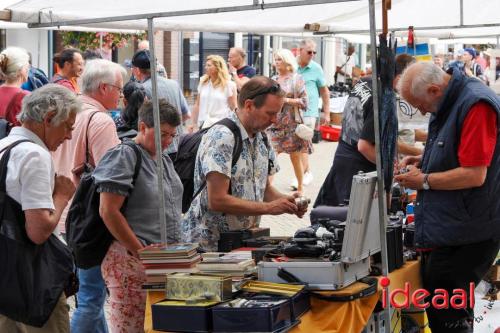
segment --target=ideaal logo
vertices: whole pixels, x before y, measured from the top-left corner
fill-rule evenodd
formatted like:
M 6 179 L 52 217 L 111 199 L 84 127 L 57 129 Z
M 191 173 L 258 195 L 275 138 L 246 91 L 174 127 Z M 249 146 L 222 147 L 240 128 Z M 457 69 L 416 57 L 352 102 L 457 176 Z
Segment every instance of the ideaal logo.
M 475 286 L 472 281 L 469 285 L 469 290 L 458 289 L 454 289 L 451 296 L 445 289 L 435 289 L 430 302 L 423 302 L 428 297 L 432 295 L 428 290 L 420 288 L 415 290 L 410 294 L 410 283 L 406 282 L 403 290 L 399 288 L 391 291 L 390 290 L 389 297 L 390 306 L 394 308 L 410 308 L 410 303 L 416 308 L 424 309 L 431 306 L 437 309 L 446 309 L 450 307 L 456 309 L 474 308 L 474 301 L 475 303 L 474 292 Z M 382 293 L 382 304 L 385 309 L 387 306 L 387 293 L 389 292 L 388 288 L 390 284 L 390 279 L 386 277 L 380 278 L 380 283 L 383 288 Z M 401 303 L 397 303 L 396 298 L 400 294 L 405 300 Z M 469 304 L 467 304 L 467 300 L 469 300 Z

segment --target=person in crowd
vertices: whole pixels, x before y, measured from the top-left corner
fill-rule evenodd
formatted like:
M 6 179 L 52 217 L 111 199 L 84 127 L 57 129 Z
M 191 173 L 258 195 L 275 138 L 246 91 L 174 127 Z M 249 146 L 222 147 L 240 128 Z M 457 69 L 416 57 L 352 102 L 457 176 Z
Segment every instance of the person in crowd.
M 323 119 L 327 125 L 330 121 L 330 113 L 329 104 L 330 98 L 329 93 L 321 66 L 313 60 L 316 53 L 316 43 L 310 39 L 304 39 L 300 43 L 298 62 L 299 65 L 298 72 L 302 77 L 305 82 L 308 99 L 307 110 L 303 116 L 304 124 L 315 130 L 319 124 L 319 99 L 321 95 L 322 103 Z M 303 184 L 307 186 L 313 181 L 313 175 L 309 165 L 309 153 L 302 153 L 302 164 L 304 173 Z M 293 180 L 291 186 L 295 187 L 296 182 Z
M 299 124 L 303 123 L 303 114 L 307 107 L 307 95 L 304 81 L 301 75 L 296 72 L 298 66 L 295 58 L 290 50 L 286 49 L 279 49 L 274 54 L 274 65 L 278 74 L 272 78 L 278 82 L 286 94 L 283 107 L 277 118 L 277 121 L 268 128 L 273 148 L 277 154 L 284 152 L 290 155 L 297 183 L 295 188 L 299 193 L 303 193 L 303 169 L 301 153 L 312 154 L 312 145 L 311 141 L 302 139 L 295 134 L 295 130 Z
M 133 148 L 126 145 L 119 145 L 105 154 L 99 163 L 93 174 L 100 196 L 100 214 L 105 224 L 115 239 L 111 245 L 102 263 L 102 273 L 110 294 L 110 332 L 139 332 L 144 330 L 144 313 L 146 302 L 146 294 L 141 285 L 146 282 L 145 269 L 138 257 L 138 250 L 153 243 L 161 243 L 161 226 L 158 214 L 159 197 L 152 187 L 157 181 L 156 156 L 153 111 L 153 104 L 147 100 L 139 110 L 139 131 L 135 141 L 141 153 L 141 167 L 134 185 L 132 181 L 137 158 Z M 177 243 L 180 237 L 178 226 L 181 216 L 183 186 L 168 155 L 164 153 L 164 202 L 166 209 L 167 234 L 169 243 Z M 164 100 L 159 100 L 161 139 L 161 146 L 164 151 L 176 135 L 176 126 L 181 124 L 180 112 Z M 122 212 L 122 206 L 127 199 L 126 211 Z
M 186 100 L 180 87 L 176 81 L 158 76 L 157 79 L 157 89 L 158 99 L 164 99 L 175 107 L 175 109 L 181 112 L 181 118 L 183 122 L 190 118 L 190 112 Z M 152 88 L 150 58 L 151 60 L 150 52 L 147 50 L 140 50 L 133 55 L 132 62 L 132 73 L 137 80 L 142 83 L 145 89 L 147 98 L 152 100 Z M 177 152 L 178 137 L 175 137 L 172 143 L 167 149 L 168 153 L 172 153 Z M 184 129 L 181 125 L 177 127 L 177 133 L 180 134 L 184 133 Z
M 87 161 L 90 167 L 94 168 L 106 152 L 120 143 L 114 122 L 106 112 L 117 108 L 121 98 L 123 89 L 123 79 L 126 74 L 125 70 L 118 64 L 102 59 L 95 59 L 87 62 L 81 78 L 82 95 L 78 98 L 83 106 L 82 112 L 78 114 L 75 124 L 75 128 L 72 139 L 64 142 L 53 155 L 56 172 L 71 178 L 76 187 L 79 183 L 81 175 L 85 169 Z M 78 270 L 78 277 L 80 281 L 80 287 L 77 295 L 79 304 L 71 318 L 71 332 L 107 332 L 107 327 L 103 307 L 106 296 L 106 289 L 99 265 L 91 268 Z M 64 233 L 65 212 L 60 222 L 60 231 Z M 89 159 L 87 160 L 87 150 Z
M 483 73 L 483 70 L 479 64 L 475 62 L 476 54 L 476 50 L 472 48 L 465 48 L 463 54 L 462 59 L 464 63 L 464 68 L 466 75 L 472 77 L 476 77 L 482 81 L 486 83 L 486 79 Z
M 194 175 L 194 188 L 198 188 L 206 181 L 207 186 L 193 201 L 182 222 L 183 241 L 200 243 L 203 248 L 210 251 L 216 250 L 220 231 L 237 230 L 259 226 L 260 216 L 266 214 L 277 215 L 286 213 L 295 214 L 300 217 L 305 213 L 307 207 L 298 208 L 294 201 L 294 196 L 282 194 L 269 183 L 269 176 L 277 172 L 276 158 L 273 150 L 266 142 L 261 132 L 277 121 L 277 117 L 283 106 L 285 93 L 276 82 L 266 77 L 256 76 L 248 81 L 242 88 L 238 97 L 238 110 L 228 117 L 239 126 L 243 142 L 241 155 L 235 167 L 231 168 L 235 139 L 230 129 L 222 125 L 214 125 L 203 137 L 197 153 Z
M 11 124 L 15 126 L 21 125 L 17 119 L 17 115 L 21 112 L 22 101 L 25 96 L 29 94 L 28 91 L 21 89 L 22 84 L 27 81 L 29 68 L 29 55 L 25 50 L 17 47 L 9 47 L 0 52 L 0 75 L 5 79 L 5 83 L 0 86 L 0 118 L 4 118 Z
M 239 47 L 233 47 L 229 49 L 228 60 L 228 64 L 229 70 L 231 77 L 237 85 L 237 90 L 240 91 L 243 85 L 256 75 L 256 70 L 252 66 L 246 65 L 245 60 L 247 56 L 246 52 L 243 48 Z
M 79 93 L 79 88 L 76 81 L 81 75 L 83 71 L 84 67 L 84 60 L 80 51 L 76 49 L 72 48 L 68 48 L 55 55 L 53 59 L 57 66 L 57 72 L 52 78 L 51 82 L 64 86 L 69 89 L 76 93 Z
M 29 56 L 29 66 L 28 77 L 27 81 L 23 83 L 21 87 L 23 90 L 32 91 L 36 89 L 41 87 L 46 84 L 50 82 L 46 75 L 44 71 L 40 69 L 33 66 L 32 63 L 32 56 L 30 52 L 27 52 Z
M 11 150 L 10 157 L 7 164 L 6 191 L 9 196 L 21 205 L 24 212 L 26 233 L 29 239 L 36 244 L 43 244 L 56 228 L 62 212 L 75 191 L 75 187 L 70 178 L 56 174 L 49 151 L 55 151 L 64 140 L 71 139 L 75 118 L 81 107 L 75 95 L 68 90 L 58 85 L 48 84 L 25 97 L 21 113 L 18 116 L 22 125 L 13 128 L 8 136 L 0 141 L 0 151 L 18 140 L 31 140 L 19 144 Z M 0 332 L 55 333 L 69 333 L 69 313 L 65 295 L 63 293 L 46 323 L 40 328 L 27 325 L 0 314 Z M 17 258 L 18 261 L 26 258 Z
M 208 55 L 205 66 L 205 75 L 201 77 L 198 87 L 198 94 L 193 108 L 192 119 L 192 130 L 196 131 L 201 127 L 207 128 L 219 120 L 228 116 L 232 111 L 236 109 L 236 96 L 237 98 L 236 84 L 230 80 L 228 70 L 225 62 L 223 58 L 217 55 Z
M 346 79 L 353 78 L 353 69 L 356 65 L 355 58 L 355 49 L 353 45 L 348 46 L 347 54 L 342 54 L 338 57 L 337 62 L 335 76 L 335 83 L 345 83 Z
M 439 55 L 435 55 L 433 58 L 433 61 L 435 65 L 436 65 L 444 70 L 444 61 L 443 57 Z
M 164 66 L 157 60 L 156 61 L 156 67 L 158 75 L 165 78 L 166 80 L 168 77 L 167 72 Z M 149 45 L 149 41 L 147 40 L 141 40 L 138 44 L 138 51 L 147 50 L 149 51 L 150 50 Z
M 115 124 L 120 138 L 123 136 L 130 137 L 134 137 L 138 130 L 138 112 L 143 103 L 146 98 L 146 93 L 144 87 L 139 82 L 130 81 L 123 87 L 123 93 L 124 97 L 123 102 L 124 107 L 117 121 L 115 118 Z
M 395 176 L 396 180 L 405 187 L 417 190 L 417 202 L 415 206 L 415 245 L 421 252 L 421 270 L 423 286 L 430 294 L 428 298 L 433 297 L 436 289 L 444 289 L 451 295 L 457 289 L 468 290 L 471 282 L 477 285 L 491 266 L 500 248 L 500 202 L 497 197 L 500 192 L 500 159 L 498 121 L 500 114 L 500 99 L 487 87 L 477 80 L 465 76 L 455 68 L 447 73 L 431 63 L 419 62 L 408 67 L 400 79 L 399 90 L 404 98 L 423 113 L 432 113 L 424 155 L 404 159 L 400 167 L 409 167 L 409 172 Z M 426 310 L 432 332 L 473 332 L 474 314 L 472 308 L 458 309 L 451 307 L 440 309 L 430 306 Z M 465 304 L 469 305 L 468 294 Z
M 371 83 L 371 77 L 364 77 L 352 89 L 343 111 L 342 130 L 338 145 L 331 168 L 321 187 L 313 207 L 322 205 L 331 206 L 337 206 L 349 201 L 353 176 L 360 171 L 369 172 L 376 170 L 376 158 L 374 125 L 373 102 Z M 403 70 L 416 60 L 407 54 L 401 54 L 396 57 L 395 75 L 393 83 L 395 88 Z M 388 193 L 391 188 L 391 183 L 386 183 L 385 188 Z
M 93 49 L 88 49 L 83 52 L 82 56 L 85 62 L 90 60 L 97 59 L 102 59 L 102 57 L 101 53 L 97 50 Z

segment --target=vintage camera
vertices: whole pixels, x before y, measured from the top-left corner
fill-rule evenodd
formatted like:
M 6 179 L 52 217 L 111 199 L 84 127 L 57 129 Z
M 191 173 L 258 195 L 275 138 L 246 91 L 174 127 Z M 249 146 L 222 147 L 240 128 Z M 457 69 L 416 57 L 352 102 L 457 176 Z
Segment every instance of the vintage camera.
M 297 230 L 291 241 L 283 246 L 283 254 L 290 258 L 309 258 L 335 260 L 339 258 L 342 245 L 338 240 L 336 233 L 330 231 L 318 224 L 313 226 L 308 227 Z
M 311 199 L 303 196 L 301 196 L 296 198 L 295 199 L 295 203 L 297 206 L 299 210 L 303 210 L 307 209 L 307 208 L 311 201 Z
M 353 83 L 352 78 L 346 78 L 345 82 L 338 82 L 328 87 L 331 92 L 336 93 L 341 96 L 344 95 L 349 94 L 352 89 L 353 85 Z

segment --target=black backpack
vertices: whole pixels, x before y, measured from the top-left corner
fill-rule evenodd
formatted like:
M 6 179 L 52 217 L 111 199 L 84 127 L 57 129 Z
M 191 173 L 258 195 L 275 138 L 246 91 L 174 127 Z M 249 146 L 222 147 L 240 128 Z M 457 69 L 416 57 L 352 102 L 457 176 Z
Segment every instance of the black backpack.
M 87 269 L 101 264 L 113 239 L 113 237 L 99 215 L 100 195 L 97 191 L 97 185 L 95 184 L 92 172 L 85 172 L 82 176 L 78 187 L 76 191 L 65 222 L 67 244 L 73 251 L 77 267 Z M 122 143 L 129 146 L 134 149 L 137 159 L 134 171 L 132 184 L 135 184 L 136 179 L 140 170 L 142 162 L 142 157 L 139 149 L 133 141 L 127 141 Z M 121 209 L 123 213 L 127 203 L 126 199 Z
M 206 185 L 206 181 L 202 184 L 198 190 L 194 194 L 194 172 L 196 161 L 197 152 L 203 136 L 212 127 L 208 127 L 200 130 L 194 133 L 184 134 L 179 140 L 177 153 L 169 154 L 173 162 L 175 169 L 181 180 L 183 185 L 182 212 L 185 213 L 189 208 L 192 202 L 197 195 L 199 195 Z M 235 145 L 233 150 L 232 167 L 235 166 L 241 154 L 243 145 L 241 134 L 238 126 L 235 122 L 228 118 L 224 118 L 213 125 L 223 125 L 230 129 L 235 138 Z
M 196 161 L 197 152 L 203 136 L 211 127 L 207 127 L 195 133 L 185 134 L 180 138 L 177 153 L 173 153 L 169 155 L 174 165 L 174 167 L 182 182 L 183 186 L 182 213 L 186 213 L 190 207 L 192 202 L 201 192 L 206 186 L 206 179 L 201 185 L 195 193 L 194 190 L 194 172 Z M 240 130 L 237 124 L 229 118 L 225 118 L 212 125 L 223 125 L 230 129 L 235 138 L 235 145 L 233 149 L 233 154 L 231 168 L 235 166 L 241 154 L 243 147 L 243 143 Z M 265 145 L 269 151 L 270 147 L 267 136 L 265 132 L 261 132 Z M 274 167 L 273 162 L 269 159 L 268 172 Z M 231 185 L 228 192 L 231 193 Z

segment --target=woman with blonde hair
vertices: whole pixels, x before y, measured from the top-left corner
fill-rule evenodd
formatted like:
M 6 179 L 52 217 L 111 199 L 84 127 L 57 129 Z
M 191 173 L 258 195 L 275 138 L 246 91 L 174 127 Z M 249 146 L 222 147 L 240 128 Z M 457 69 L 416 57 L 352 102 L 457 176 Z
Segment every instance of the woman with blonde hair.
M 16 47 L 9 47 L 0 52 L 0 77 L 6 82 L 0 86 L 0 118 L 5 118 L 11 125 L 19 126 L 20 124 L 16 117 L 21 110 L 22 100 L 29 92 L 21 89 L 22 84 L 27 81 L 30 64 L 29 63 L 29 55 L 26 50 Z
M 298 66 L 295 58 L 290 50 L 286 49 L 281 49 L 274 52 L 274 65 L 278 74 L 273 77 L 280 85 L 286 93 L 285 102 L 282 109 L 278 115 L 276 123 L 271 125 L 268 130 L 274 150 L 278 154 L 284 152 L 290 155 L 291 160 L 297 180 L 297 192 L 303 192 L 303 182 L 304 170 L 301 159 L 301 153 L 312 153 L 312 142 L 298 137 L 295 133 L 297 126 L 303 122 L 303 113 L 307 108 L 307 97 L 305 83 L 301 75 L 295 72 Z
M 205 75 L 201 77 L 198 89 L 198 93 L 192 114 L 192 130 L 196 131 L 201 127 L 205 128 L 210 126 L 219 120 L 228 116 L 236 107 L 236 99 L 237 93 L 236 88 L 236 84 L 230 80 L 228 69 L 224 60 L 221 56 L 215 55 L 208 55 L 205 66 Z

